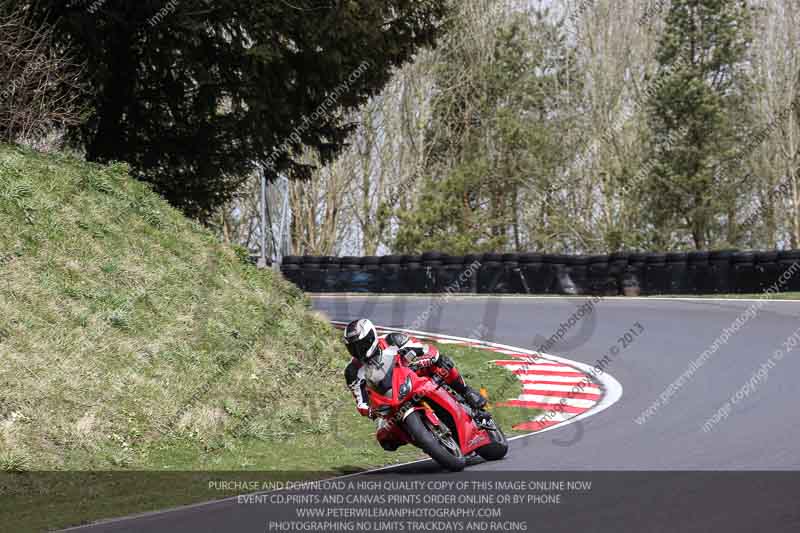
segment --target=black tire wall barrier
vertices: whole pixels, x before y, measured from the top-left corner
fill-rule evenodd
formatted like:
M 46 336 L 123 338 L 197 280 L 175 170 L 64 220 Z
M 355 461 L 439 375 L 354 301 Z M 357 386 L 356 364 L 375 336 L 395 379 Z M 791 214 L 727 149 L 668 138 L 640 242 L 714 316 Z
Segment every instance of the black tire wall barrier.
M 490 253 L 453 256 L 437 252 L 427 252 L 421 255 L 397 255 L 356 257 L 304 256 L 285 256 L 280 270 L 288 280 L 308 292 L 432 293 L 530 294 L 593 295 L 722 294 L 726 293 L 755 294 L 768 290 L 781 292 L 800 291 L 800 250 L 774 251 L 750 251 L 723 250 L 707 252 L 635 253 L 624 252 L 588 256 L 529 253 Z

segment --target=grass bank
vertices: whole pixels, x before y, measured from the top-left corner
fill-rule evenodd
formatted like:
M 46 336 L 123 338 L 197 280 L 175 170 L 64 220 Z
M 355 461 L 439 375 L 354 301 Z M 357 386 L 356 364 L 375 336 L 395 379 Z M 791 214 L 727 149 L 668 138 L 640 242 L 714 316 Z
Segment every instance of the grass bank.
M 269 441 L 297 431 L 323 431 L 303 414 L 307 390 L 318 389 L 321 401 L 333 401 L 340 393 L 331 384 L 343 360 L 329 325 L 311 311 L 303 294 L 272 271 L 256 271 L 199 225 L 184 218 L 141 183 L 129 178 L 125 165 L 97 166 L 63 156 L 46 156 L 3 145 L 0 149 L 0 456 L 0 469 L 8 471 L 170 468 L 172 450 L 183 450 L 189 441 L 206 455 L 217 451 L 246 465 L 247 453 L 239 444 L 250 439 Z M 206 464 L 183 458 L 184 464 Z
M 0 524 L 14 518 L 24 530 L 75 523 L 210 498 L 202 483 L 173 485 L 167 492 L 152 491 L 155 472 L 205 479 L 208 471 L 271 472 L 276 476 L 347 472 L 419 456 L 410 448 L 388 455 L 373 441 L 373 424 L 354 413 L 349 393 L 343 387 L 342 369 L 347 360 L 335 332 L 323 317 L 311 311 L 308 298 L 272 270 L 259 271 L 246 262 L 245 255 L 219 243 L 212 234 L 167 205 L 145 185 L 130 178 L 125 165 L 96 166 L 65 155 L 46 155 L 0 144 L 0 496 Z M 466 374 L 491 389 L 499 382 L 512 398 L 517 393 L 503 370 L 486 364 L 486 353 L 449 348 Z M 532 413 L 507 411 L 502 415 L 507 425 Z

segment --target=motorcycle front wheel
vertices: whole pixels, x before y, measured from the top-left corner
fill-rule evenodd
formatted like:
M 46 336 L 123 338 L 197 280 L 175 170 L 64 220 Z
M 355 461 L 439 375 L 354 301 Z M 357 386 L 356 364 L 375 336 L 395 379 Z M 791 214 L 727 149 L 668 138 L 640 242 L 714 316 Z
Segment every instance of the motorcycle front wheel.
M 445 434 L 431 425 L 421 411 L 414 411 L 404 421 L 405 429 L 412 438 L 415 444 L 444 468 L 451 471 L 462 471 L 466 464 L 466 460 L 458 443 L 449 431 Z

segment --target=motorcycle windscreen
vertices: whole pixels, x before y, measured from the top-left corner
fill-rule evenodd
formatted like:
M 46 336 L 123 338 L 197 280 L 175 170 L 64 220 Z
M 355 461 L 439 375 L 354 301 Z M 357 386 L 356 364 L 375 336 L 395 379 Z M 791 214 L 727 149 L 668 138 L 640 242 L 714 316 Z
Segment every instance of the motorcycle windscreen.
M 365 377 L 370 388 L 376 392 L 392 399 L 392 382 L 394 366 L 394 355 L 387 350 L 382 355 L 377 365 L 372 364 L 368 364 L 365 370 Z

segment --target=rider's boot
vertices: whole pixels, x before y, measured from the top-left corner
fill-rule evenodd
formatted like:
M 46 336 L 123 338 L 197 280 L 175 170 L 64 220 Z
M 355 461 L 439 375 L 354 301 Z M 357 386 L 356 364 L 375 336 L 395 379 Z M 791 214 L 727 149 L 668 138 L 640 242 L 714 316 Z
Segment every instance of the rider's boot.
M 466 385 L 466 393 L 463 395 L 466 401 L 473 409 L 477 410 L 481 410 L 487 405 L 487 400 L 477 391 Z
M 458 394 L 462 396 L 467 404 L 476 411 L 480 411 L 486 406 L 487 402 L 485 398 L 477 391 L 463 382 L 464 381 L 459 379 L 453 382 L 451 386 Z
M 467 403 L 473 408 L 473 419 L 477 422 L 479 426 L 485 426 L 491 422 L 491 415 L 484 409 L 487 405 L 487 401 L 480 393 L 468 386 L 466 386 L 466 391 L 462 395 Z
M 487 403 L 486 399 L 477 391 L 466 384 L 451 359 L 442 355 L 437 362 L 435 370 L 448 384 L 453 390 L 461 396 L 468 405 L 472 408 L 476 415 L 482 412 Z

